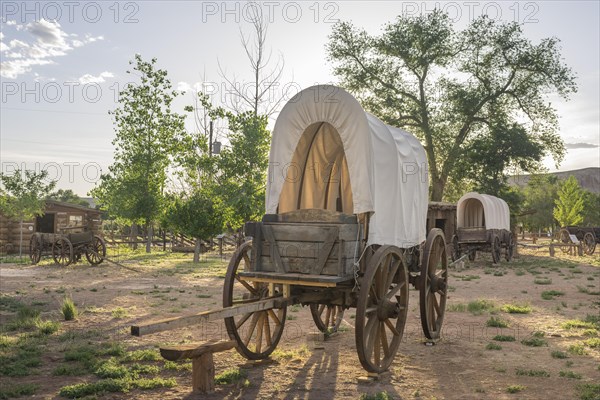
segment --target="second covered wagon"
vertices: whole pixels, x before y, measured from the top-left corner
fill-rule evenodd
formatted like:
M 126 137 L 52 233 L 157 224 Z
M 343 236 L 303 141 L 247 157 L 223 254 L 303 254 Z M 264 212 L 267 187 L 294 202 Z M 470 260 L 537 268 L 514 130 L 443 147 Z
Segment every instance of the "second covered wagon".
M 470 192 L 462 196 L 457 203 L 457 231 L 452 240 L 453 253 L 452 258 L 457 259 L 463 254 L 467 253 L 471 262 L 475 259 L 477 251 L 491 251 L 493 263 L 499 263 L 503 252 L 507 261 L 512 259 L 515 244 L 514 237 L 510 229 L 510 218 L 509 207 L 505 201 L 495 196 Z

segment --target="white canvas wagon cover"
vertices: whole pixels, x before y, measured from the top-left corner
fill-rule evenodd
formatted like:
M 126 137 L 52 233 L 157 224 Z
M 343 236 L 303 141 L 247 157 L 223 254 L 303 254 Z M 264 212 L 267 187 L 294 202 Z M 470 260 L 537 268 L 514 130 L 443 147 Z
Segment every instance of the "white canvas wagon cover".
M 266 196 L 266 214 L 283 213 L 300 209 L 324 209 L 352 214 L 371 213 L 368 243 L 373 244 L 391 244 L 403 248 L 417 245 L 425 240 L 426 221 L 428 202 L 428 183 L 426 154 L 420 142 L 408 132 L 389 126 L 366 112 L 352 95 L 339 87 L 318 85 L 302 90 L 287 103 L 278 116 L 272 135 Z
M 500 198 L 485 194 L 481 194 L 474 192 L 469 192 L 462 196 L 457 203 L 457 228 L 468 228 L 483 227 L 486 229 L 501 229 L 510 230 L 510 221 L 509 208 L 506 202 Z

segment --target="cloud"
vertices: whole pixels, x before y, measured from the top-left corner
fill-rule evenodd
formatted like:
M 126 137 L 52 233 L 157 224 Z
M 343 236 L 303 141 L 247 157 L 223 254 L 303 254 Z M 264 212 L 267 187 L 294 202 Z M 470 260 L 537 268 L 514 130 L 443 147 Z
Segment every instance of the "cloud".
M 184 82 L 178 82 L 177 85 L 176 90 L 179 91 L 186 91 L 186 92 L 190 90 L 191 88 L 191 87 L 188 83 Z
M 110 72 L 106 71 L 105 71 L 96 76 L 94 76 L 90 74 L 86 74 L 78 78 L 79 83 L 83 84 L 96 83 L 101 83 L 105 82 L 106 78 L 113 78 L 114 74 Z
M 23 74 L 30 72 L 34 67 L 56 63 L 55 58 L 64 56 L 77 47 L 103 39 L 102 36 L 93 37 L 87 34 L 84 38 L 79 38 L 78 34 L 68 34 L 61 29 L 61 25 L 57 22 L 52 22 L 43 19 L 39 21 L 34 21 L 24 25 L 16 25 L 16 30 L 24 30 L 29 33 L 31 40 L 27 41 L 14 39 L 6 43 L 4 42 L 5 36 L 0 37 L 0 50 L 3 54 L 3 60 L 0 65 L 0 75 L 5 78 L 14 79 Z
M 582 142 L 578 143 L 565 143 L 565 147 L 568 149 L 582 149 L 597 148 L 600 146 L 597 144 L 587 143 L 583 143 Z

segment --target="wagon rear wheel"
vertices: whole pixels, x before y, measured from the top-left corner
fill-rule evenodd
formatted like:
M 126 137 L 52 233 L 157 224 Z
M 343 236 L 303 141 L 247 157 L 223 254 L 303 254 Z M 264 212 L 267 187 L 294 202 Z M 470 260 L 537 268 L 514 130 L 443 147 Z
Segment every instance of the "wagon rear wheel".
M 343 319 L 344 309 L 341 305 L 310 304 L 310 308 L 311 314 L 317 328 L 322 332 L 332 333 L 337 331 Z
M 420 312 L 422 328 L 425 335 L 428 339 L 435 340 L 440 338 L 441 330 L 444 317 L 447 294 L 448 273 L 447 266 L 447 257 L 445 241 L 443 232 L 439 229 L 432 229 L 427 238 L 425 245 L 420 277 L 419 281 L 420 285 Z
M 596 245 L 595 237 L 591 232 L 587 232 L 583 237 L 582 244 L 584 253 L 587 255 L 591 255 L 594 253 Z
M 255 360 L 267 358 L 276 347 L 282 335 L 286 317 L 287 308 L 284 308 L 253 312 L 238 316 L 225 318 L 225 323 L 229 337 L 237 342 L 236 350 L 247 359 Z M 223 301 L 223 307 L 229 307 L 236 304 L 256 302 L 268 296 L 268 284 L 241 279 L 238 273 L 250 268 L 251 264 L 251 242 L 246 242 L 239 247 L 230 260 L 224 284 Z
M 42 245 L 40 237 L 35 234 L 31 236 L 30 243 L 30 249 L 29 253 L 30 259 L 32 264 L 36 264 L 41 260 L 42 252 Z
M 506 250 L 505 257 L 506 261 L 509 262 L 512 260 L 514 253 L 515 244 L 514 237 L 512 233 L 511 232 L 508 236 L 508 242 L 506 246 Z
M 52 253 L 54 261 L 58 264 L 62 266 L 68 266 L 73 260 L 73 248 L 72 244 L 69 239 L 63 238 L 58 238 L 53 244 L 52 249 Z
M 560 230 L 559 234 L 559 238 L 562 244 L 568 244 L 572 243 L 569 232 L 567 229 L 564 228 Z M 566 247 L 561 247 L 561 251 L 565 254 L 569 252 L 571 248 L 564 246 Z
M 471 262 L 475 261 L 476 257 L 476 250 L 470 250 L 468 254 L 468 258 Z
M 106 256 L 106 246 L 104 240 L 98 236 L 94 236 L 91 243 L 88 247 L 85 252 L 86 258 L 91 265 L 97 265 L 101 263 Z
M 496 264 L 500 262 L 501 256 L 501 247 L 500 238 L 496 235 L 492 235 L 491 240 L 491 250 L 493 263 Z
M 364 369 L 370 372 L 383 372 L 390 366 L 399 347 L 403 334 L 407 316 L 409 295 L 408 290 L 408 273 L 405 265 L 403 264 L 401 250 L 394 246 L 382 246 L 375 253 L 362 280 L 357 304 L 355 338 L 358 357 Z

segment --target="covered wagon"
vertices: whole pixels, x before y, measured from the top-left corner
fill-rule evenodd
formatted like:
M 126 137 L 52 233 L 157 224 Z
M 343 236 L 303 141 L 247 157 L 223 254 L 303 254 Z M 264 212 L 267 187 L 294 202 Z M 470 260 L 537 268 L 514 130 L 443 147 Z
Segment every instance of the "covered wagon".
M 506 202 L 500 198 L 485 194 L 481 194 L 474 192 L 469 192 L 462 196 L 457 203 L 457 231 L 452 240 L 453 258 L 457 259 L 466 252 L 471 262 L 475 259 L 477 251 L 490 251 L 494 263 L 500 262 L 503 251 L 508 262 L 512 259 L 515 244 L 513 235 L 510 229 L 510 219 L 509 208 Z
M 354 97 L 342 89 L 334 86 L 314 86 L 300 92 L 287 103 L 279 115 L 273 130 L 266 190 L 266 212 L 261 221 L 245 223 L 246 241 L 236 250 L 229 264 L 224 284 L 222 309 L 145 325 L 132 327 L 132 334 L 140 335 L 223 318 L 229 335 L 239 353 L 250 359 L 264 359 L 274 351 L 282 335 L 288 306 L 294 304 L 308 305 L 317 327 L 323 331 L 334 331 L 342 321 L 344 310 L 356 307 L 355 332 L 356 349 L 362 366 L 369 372 L 383 372 L 390 366 L 401 342 L 407 317 L 410 283 L 419 289 L 421 324 L 426 337 L 433 341 L 440 337 L 446 302 L 448 273 L 445 239 L 442 231 L 435 228 L 426 233 L 428 202 L 428 183 L 426 154 L 420 142 L 408 132 L 387 125 L 365 111 Z

